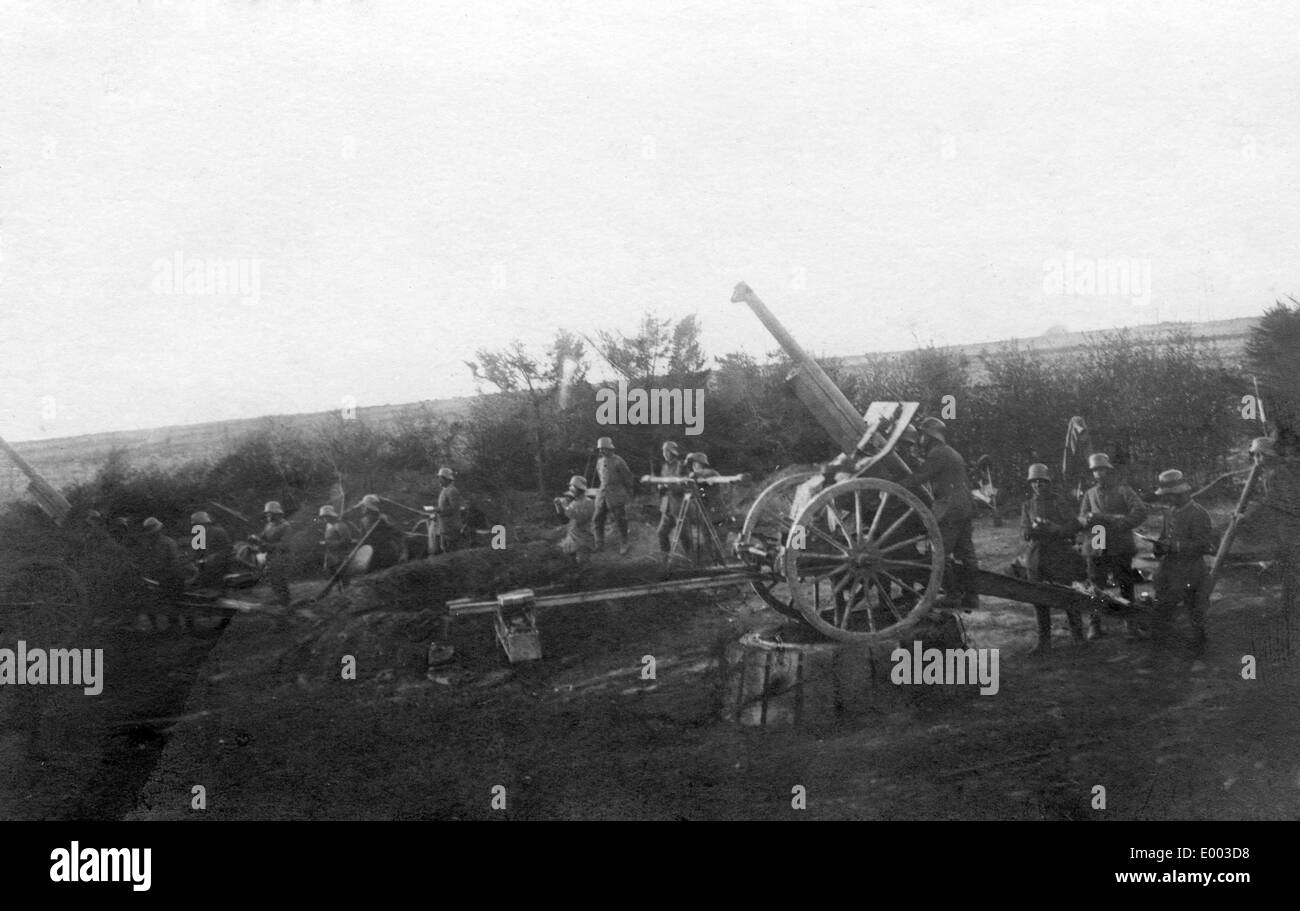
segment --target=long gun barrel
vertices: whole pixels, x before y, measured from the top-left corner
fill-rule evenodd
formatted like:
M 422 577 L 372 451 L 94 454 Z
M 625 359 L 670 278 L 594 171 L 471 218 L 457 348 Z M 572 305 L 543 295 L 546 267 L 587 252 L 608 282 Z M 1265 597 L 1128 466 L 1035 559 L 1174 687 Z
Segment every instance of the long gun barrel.
M 847 455 L 854 456 L 865 443 L 864 439 L 868 426 L 864 418 L 818 364 L 801 346 L 746 283 L 740 281 L 735 288 L 730 301 L 746 303 L 795 363 L 795 368 L 787 378 L 797 396 L 818 422 Z M 898 472 L 910 475 L 910 468 L 892 451 L 887 459 Z M 875 443 L 880 444 L 882 440 L 876 438 Z
M 71 506 L 67 499 L 51 485 L 18 453 L 4 439 L 0 437 L 0 448 L 29 479 L 28 489 L 42 510 L 58 525 L 62 525 L 71 510 Z

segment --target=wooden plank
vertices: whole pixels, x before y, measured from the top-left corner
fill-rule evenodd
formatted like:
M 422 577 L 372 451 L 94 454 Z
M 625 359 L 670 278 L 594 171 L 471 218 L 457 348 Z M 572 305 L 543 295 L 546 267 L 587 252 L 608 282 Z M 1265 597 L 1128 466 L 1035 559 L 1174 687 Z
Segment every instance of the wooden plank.
M 1125 602 L 1103 593 L 1097 597 L 1069 587 L 1048 583 L 1034 583 L 1011 576 L 979 569 L 975 575 L 975 587 L 980 594 L 1015 601 L 1060 609 L 1090 610 L 1096 607 L 1112 613 L 1131 614 L 1145 610 L 1140 604 L 1129 605 Z
M 577 605 L 629 599 L 676 592 L 703 590 L 748 584 L 754 577 L 748 572 L 729 571 L 724 573 L 674 580 L 668 580 L 633 586 L 539 596 L 534 600 L 537 608 Z M 455 617 L 496 613 L 499 607 L 496 599 L 484 600 L 458 599 L 447 603 L 448 616 Z

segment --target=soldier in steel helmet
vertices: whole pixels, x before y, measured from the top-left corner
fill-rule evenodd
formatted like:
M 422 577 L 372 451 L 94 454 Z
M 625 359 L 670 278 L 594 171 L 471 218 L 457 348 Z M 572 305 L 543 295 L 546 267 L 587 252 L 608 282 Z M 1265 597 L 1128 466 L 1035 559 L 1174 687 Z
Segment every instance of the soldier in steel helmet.
M 947 428 L 943 421 L 928 416 L 917 427 L 925 454 L 923 463 L 905 482 L 905 486 L 915 488 L 928 481 L 933 492 L 933 511 L 941 531 L 945 555 L 952 560 L 945 579 L 948 600 L 957 599 L 964 610 L 975 610 L 979 604 L 975 581 L 978 563 L 973 543 L 974 504 L 965 463 L 961 455 L 946 442 Z
M 1121 481 L 1108 455 L 1103 452 L 1089 455 L 1088 466 L 1097 482 L 1085 492 L 1077 519 L 1084 532 L 1083 552 L 1087 562 L 1089 581 L 1099 588 L 1107 587 L 1112 576 L 1123 598 L 1132 601 L 1139 576 L 1132 566 L 1137 550 L 1133 532 L 1147 517 L 1148 509 L 1133 489 Z M 1104 636 L 1099 610 L 1094 609 L 1090 614 L 1088 635 L 1089 639 Z M 1125 624 L 1131 633 L 1136 631 L 1129 622 Z
M 603 550 L 607 518 L 612 516 L 620 539 L 620 554 L 626 555 L 629 549 L 627 507 L 632 497 L 634 478 L 626 461 L 616 454 L 614 444 L 610 437 L 601 437 L 596 444 L 599 452 L 596 468 L 600 484 L 597 492 L 593 526 L 595 550 Z
M 1072 507 L 1054 489 L 1050 472 L 1046 464 L 1038 463 L 1029 466 L 1027 477 L 1032 493 L 1021 505 L 1021 536 L 1027 543 L 1023 556 L 1027 579 L 1032 582 L 1049 582 L 1067 585 L 1082 577 L 1082 560 L 1072 545 L 1079 529 Z M 1051 649 L 1051 615 L 1048 606 L 1035 605 L 1038 639 L 1034 653 L 1044 653 Z M 1069 609 L 1066 613 L 1071 635 L 1077 642 L 1085 639 L 1080 611 Z

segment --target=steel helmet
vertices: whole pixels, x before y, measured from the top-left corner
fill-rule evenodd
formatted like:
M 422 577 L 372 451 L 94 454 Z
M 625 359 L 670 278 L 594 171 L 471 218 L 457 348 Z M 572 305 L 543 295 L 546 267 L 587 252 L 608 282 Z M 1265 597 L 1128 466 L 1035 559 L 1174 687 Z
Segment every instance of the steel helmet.
M 1029 466 L 1028 470 L 1027 481 L 1041 480 L 1052 481 L 1051 476 L 1047 465 L 1040 463 L 1036 463 Z
M 360 505 L 365 509 L 379 511 L 381 507 L 380 498 L 376 495 L 372 494 L 368 494 L 363 497 Z
M 900 442 L 911 444 L 915 444 L 919 442 L 919 436 L 915 428 L 910 425 L 906 425 L 903 429 L 899 437 Z
M 450 467 L 440 467 L 437 473 L 437 476 L 449 480 L 455 480 L 455 473 Z
M 207 524 L 212 524 L 212 520 L 209 514 L 205 511 L 198 511 L 191 514 L 190 521 L 192 525 Z
M 920 422 L 918 429 L 921 434 L 930 436 L 941 441 L 945 441 L 946 429 L 946 424 L 940 419 L 933 417 L 927 417 Z
M 283 515 L 283 510 L 280 503 L 277 501 L 268 501 L 264 507 L 263 514 L 272 514 Z
M 596 446 L 597 449 L 607 449 L 611 450 L 616 449 L 611 437 L 602 437 L 598 439 Z
M 1105 469 L 1109 470 L 1113 470 L 1114 468 L 1108 455 L 1104 453 L 1093 453 L 1088 458 L 1088 466 L 1089 470 Z
M 686 463 L 698 463 L 706 467 L 709 467 L 709 463 L 707 455 L 704 452 L 696 452 L 688 453 L 685 458 Z
M 143 523 L 144 530 L 148 532 L 156 532 L 162 530 L 163 525 L 156 517 L 148 517 Z
M 584 491 L 588 489 L 588 484 L 585 478 L 579 475 L 576 475 L 571 477 L 569 484 L 570 487 L 577 490 Z
M 321 517 L 325 517 L 338 518 L 338 513 L 332 505 L 326 504 L 320 508 L 318 515 Z

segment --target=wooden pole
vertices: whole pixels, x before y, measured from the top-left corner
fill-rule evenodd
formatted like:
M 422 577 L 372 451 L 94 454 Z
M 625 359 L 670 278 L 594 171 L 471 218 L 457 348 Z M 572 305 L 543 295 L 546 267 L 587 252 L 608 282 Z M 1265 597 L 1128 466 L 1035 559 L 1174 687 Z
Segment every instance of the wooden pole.
M 1240 521 L 1243 517 L 1245 508 L 1253 493 L 1262 473 L 1262 464 L 1257 461 L 1251 469 L 1234 512 L 1224 533 L 1213 561 L 1205 587 L 1203 596 L 1207 604 L 1217 582 L 1220 571 L 1233 542 Z

